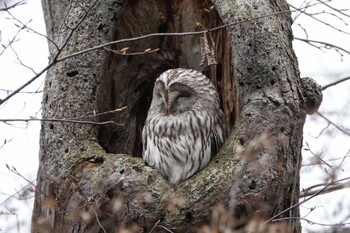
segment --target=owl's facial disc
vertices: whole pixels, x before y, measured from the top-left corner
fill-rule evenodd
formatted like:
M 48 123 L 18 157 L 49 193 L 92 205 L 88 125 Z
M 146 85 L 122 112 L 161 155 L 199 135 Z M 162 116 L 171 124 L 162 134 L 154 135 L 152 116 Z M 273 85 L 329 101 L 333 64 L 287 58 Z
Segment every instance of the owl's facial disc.
M 166 87 L 163 82 L 156 82 L 154 93 L 153 97 L 155 102 L 158 102 L 159 110 L 162 114 L 167 115 L 177 115 L 185 112 L 191 109 L 196 102 L 198 98 L 197 93 L 191 88 L 184 84 L 180 83 L 173 83 L 169 85 L 171 86 Z
M 167 104 L 168 110 L 167 114 L 172 114 L 174 115 L 183 113 L 191 109 L 197 100 L 197 96 L 195 91 L 189 87 L 183 84 L 179 83 L 175 83 L 171 85 L 170 86 L 167 91 L 168 99 L 167 97 L 168 102 Z

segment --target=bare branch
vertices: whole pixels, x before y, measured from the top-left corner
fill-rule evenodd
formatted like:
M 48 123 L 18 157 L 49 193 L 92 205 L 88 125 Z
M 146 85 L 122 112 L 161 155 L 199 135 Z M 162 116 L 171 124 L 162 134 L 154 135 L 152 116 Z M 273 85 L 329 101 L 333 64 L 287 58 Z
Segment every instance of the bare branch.
M 17 41 L 17 37 L 19 34 L 24 28 L 23 27 L 19 29 L 16 33 L 11 40 L 10 39 L 7 45 L 1 45 L 3 46 L 3 50 L 0 52 L 0 56 L 5 52 L 7 48 L 15 42 Z
M 57 44 L 50 38 L 44 34 L 38 32 L 30 27 L 28 27 L 28 23 L 26 24 L 21 21 L 14 16 L 8 11 L 7 12 L 12 18 L 14 20 L 17 22 L 22 25 L 21 29 L 26 29 L 40 36 L 45 38 L 55 46 L 57 50 L 59 48 Z
M 40 76 L 54 65 L 59 62 L 66 60 L 70 58 L 90 52 L 99 49 L 112 45 L 128 42 L 136 41 L 141 40 L 148 38 L 162 36 L 179 36 L 198 35 L 222 29 L 244 23 L 277 15 L 293 12 L 292 10 L 286 10 L 252 18 L 248 18 L 219 26 L 209 29 L 193 32 L 185 32 L 163 33 L 153 33 L 137 37 L 123 39 L 106 43 L 101 45 L 99 45 L 83 50 L 76 52 L 66 56 L 60 57 L 62 51 L 65 47 L 72 36 L 74 32 L 77 28 L 84 20 L 87 16 L 87 15 L 91 10 L 97 2 L 96 0 L 89 8 L 86 13 L 77 24 L 73 27 L 67 27 L 72 29 L 69 34 L 65 40 L 63 44 L 58 50 L 56 54 L 46 67 L 31 79 L 17 89 L 12 93 L 2 100 L 0 98 L 0 105 L 7 101 L 19 92 L 24 88 L 29 85 Z M 293 11 L 300 11 L 300 8 Z
M 156 37 L 173 36 L 180 36 L 199 35 L 210 32 L 223 29 L 229 27 L 256 20 L 266 18 L 272 16 L 283 14 L 292 12 L 290 11 L 292 10 L 284 10 L 286 11 L 282 11 L 269 14 L 257 17 L 240 20 L 212 28 L 198 31 L 183 32 L 163 33 L 154 33 L 143 35 L 138 37 L 128 38 L 118 40 L 109 42 L 76 52 L 61 58 L 57 59 L 58 62 L 63 61 L 70 58 L 99 49 L 113 45 L 119 44 L 121 43 L 130 42 L 147 39 L 148 38 Z
M 340 223 L 336 224 L 332 223 L 326 224 L 328 223 L 321 223 L 312 221 L 302 217 L 284 217 L 286 218 L 281 218 L 273 220 L 273 222 L 280 221 L 295 219 L 297 219 L 305 221 L 310 224 L 313 225 L 325 226 L 334 227 L 342 227 L 350 224 L 350 222 Z
M 297 203 L 282 211 L 272 217 L 263 223 L 266 224 L 270 222 L 273 222 L 277 217 L 295 208 L 305 203 L 313 198 L 317 196 L 329 187 L 332 184 L 327 184 L 327 185 L 322 188 L 323 189 L 318 190 L 314 193 L 308 197 L 306 198 L 302 201 Z
M 45 119 L 33 118 L 29 118 L 27 119 L 0 119 L 0 122 L 5 122 L 3 123 L 12 122 L 29 122 L 33 121 L 48 122 L 58 122 L 69 123 L 82 124 L 101 125 L 111 124 L 118 125 L 124 125 L 121 123 L 117 123 L 113 121 L 96 122 L 94 121 L 77 120 L 67 119 Z
M 15 95 L 18 93 L 33 82 L 54 65 L 57 63 L 55 62 L 50 62 L 47 66 L 38 73 L 32 78 L 18 88 L 10 94 L 3 99 L 0 99 L 0 105 L 1 105 L 10 99 Z
M 34 69 L 29 66 L 24 64 L 21 60 L 18 54 L 14 48 L 13 47 L 11 43 L 10 45 L 9 45 L 13 52 L 16 56 L 17 60 L 19 63 L 19 64 L 28 69 L 32 71 L 35 75 L 37 74 Z
M 332 48 L 334 49 L 338 52 L 337 50 L 340 50 L 348 54 L 350 54 L 350 51 L 347 50 L 343 48 L 333 44 L 327 42 L 312 40 L 308 39 L 304 39 L 296 37 L 294 37 L 295 40 L 299 40 L 307 43 L 317 48 L 323 50 L 320 48 L 332 49 Z M 324 45 L 322 46 L 317 46 L 312 43 L 319 44 Z
M 318 193 L 320 195 L 325 194 L 343 189 L 348 188 L 350 188 L 350 177 L 347 177 L 345 178 L 327 183 L 325 183 L 314 185 L 302 190 L 300 194 L 300 198 L 303 198 L 314 195 L 316 193 Z M 322 186 L 327 186 L 327 188 L 326 189 L 322 188 L 323 189 L 313 190 L 314 189 Z M 343 181 L 347 181 L 348 182 L 343 182 Z
M 331 9 L 347 17 L 350 17 L 350 15 L 344 13 L 344 11 L 348 11 L 350 9 L 344 9 L 340 10 L 342 9 L 337 9 L 331 6 L 325 2 L 320 0 L 317 0 L 317 1 Z
M 350 152 L 349 150 L 348 153 L 344 156 L 336 158 L 324 160 L 322 161 L 329 163 L 327 162 L 332 162 L 340 160 L 342 160 L 341 163 L 347 158 L 350 158 L 349 152 Z M 312 162 L 310 163 L 301 165 L 303 166 L 301 167 L 312 166 L 316 165 L 317 164 Z
M 174 232 L 162 225 L 159 225 L 159 224 L 161 220 L 158 220 L 149 232 L 150 233 L 152 233 L 154 229 L 155 230 L 157 228 L 161 228 L 165 230 L 170 233 L 172 233 Z
M 120 125 L 124 125 L 121 123 L 117 123 L 113 121 L 98 122 L 94 121 L 89 121 L 83 120 L 81 119 L 88 118 L 93 118 L 104 115 L 120 112 L 126 109 L 127 107 L 128 106 L 124 106 L 124 107 L 104 112 L 100 113 L 96 113 L 88 114 L 84 116 L 74 118 L 58 119 L 42 119 L 34 117 L 26 119 L 0 119 L 0 122 L 5 122 L 3 123 L 12 122 L 28 122 L 32 121 L 49 122 L 64 122 L 80 124 L 85 124 L 102 125 L 111 124 Z
M 337 129 L 343 133 L 349 136 L 350 136 L 350 133 L 340 127 L 336 124 L 334 123 L 329 119 L 319 112 L 317 112 L 318 115 L 325 120 L 335 127 Z
M 38 78 L 45 72 L 48 70 L 57 63 L 59 62 L 58 58 L 72 36 L 75 30 L 77 29 L 87 16 L 87 15 L 90 11 L 95 5 L 98 1 L 95 1 L 90 7 L 88 11 L 87 12 L 75 26 L 70 32 L 65 41 L 64 41 L 62 46 L 58 49 L 56 54 L 46 67 L 43 69 L 32 78 L 25 83 L 3 99 L 0 99 L 0 105 L 7 101 L 22 90 L 29 85 Z
M 338 28 L 337 28 L 330 24 L 317 18 L 312 14 L 308 13 L 303 9 L 297 8 L 290 4 L 289 4 L 291 8 L 292 8 L 296 11 L 299 11 L 313 19 L 328 27 L 329 27 L 337 31 L 345 34 L 350 35 L 350 33 L 342 30 Z M 306 9 L 310 7 L 309 5 L 308 7 L 304 8 Z
M 31 189 L 33 188 L 29 188 L 33 185 L 30 183 L 34 183 L 36 179 L 34 180 L 33 180 L 28 184 L 27 184 L 23 187 L 14 193 L 10 195 L 8 194 L 6 194 L 8 197 L 0 203 L 0 207 L 1 206 L 11 199 L 11 198 L 15 198 L 19 200 L 23 200 L 24 199 L 20 197 L 20 193 L 27 189 L 33 190 Z M 19 197 L 16 197 L 16 195 L 19 195 Z
M 20 1 L 15 3 L 9 6 L 6 5 L 6 4 L 5 2 L 5 7 L 4 8 L 0 8 L 0 11 L 7 11 L 18 6 L 26 4 L 26 0 L 22 0 Z
M 106 50 L 114 53 L 120 55 L 124 56 L 137 55 L 143 55 L 147 54 L 154 53 L 160 50 L 159 48 L 153 49 L 149 48 L 144 51 L 140 52 L 130 52 L 126 53 L 128 52 L 121 50 L 112 50 L 107 48 L 103 48 Z
M 98 217 L 96 210 L 94 208 L 93 212 L 94 210 L 95 217 L 97 221 L 98 224 L 104 233 L 106 233 L 106 231 L 102 225 Z
M 23 91 L 17 92 L 20 94 L 40 94 L 44 91 L 40 90 L 37 90 L 39 91 Z M 5 89 L 0 88 L 0 91 L 7 92 L 14 92 L 13 90 Z
M 343 78 L 328 84 L 322 87 L 322 90 L 325 90 L 330 87 L 338 84 L 345 81 L 350 80 L 350 76 Z
M 12 138 L 8 140 L 6 138 L 1 146 L 0 144 L 0 149 L 1 149 L 7 144 L 12 141 L 13 138 Z
M 7 163 L 6 165 L 7 169 L 20 177 L 30 184 L 43 195 L 46 197 L 48 196 L 38 188 L 33 182 L 29 180 L 17 171 L 17 170 L 14 166 L 10 167 Z

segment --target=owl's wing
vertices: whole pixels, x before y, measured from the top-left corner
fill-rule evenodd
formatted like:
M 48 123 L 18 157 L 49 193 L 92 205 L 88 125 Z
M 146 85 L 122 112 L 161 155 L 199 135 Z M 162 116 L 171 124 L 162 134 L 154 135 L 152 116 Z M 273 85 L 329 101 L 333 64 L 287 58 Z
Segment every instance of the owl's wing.
M 155 164 L 155 159 L 154 157 L 156 153 L 154 144 L 151 137 L 153 136 L 147 127 L 147 125 L 145 125 L 142 131 L 142 142 L 143 144 L 142 157 L 149 166 L 153 167 Z
M 142 158 L 144 158 L 146 149 L 147 149 L 147 136 L 146 127 L 143 127 L 142 134 L 142 143 L 143 147 L 142 154 Z
M 218 113 L 217 120 L 218 121 L 214 122 L 212 130 L 211 143 L 211 157 L 215 156 L 221 147 L 225 140 L 227 136 L 227 131 L 226 122 L 224 118 L 224 116 L 221 110 Z

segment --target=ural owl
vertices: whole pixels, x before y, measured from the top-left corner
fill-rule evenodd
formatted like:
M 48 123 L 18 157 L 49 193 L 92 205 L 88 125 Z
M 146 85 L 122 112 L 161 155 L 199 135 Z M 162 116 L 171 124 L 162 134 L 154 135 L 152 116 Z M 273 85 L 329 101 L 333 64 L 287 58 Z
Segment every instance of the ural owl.
M 169 70 L 161 74 L 157 79 L 154 86 L 152 102 L 148 113 L 142 133 L 143 149 L 143 159 L 151 166 L 155 168 L 166 178 L 173 184 L 178 184 L 179 182 L 188 178 L 205 167 L 216 153 L 223 143 L 227 135 L 227 131 L 223 113 L 220 108 L 220 100 L 217 90 L 208 78 L 200 72 L 194 70 L 178 68 Z

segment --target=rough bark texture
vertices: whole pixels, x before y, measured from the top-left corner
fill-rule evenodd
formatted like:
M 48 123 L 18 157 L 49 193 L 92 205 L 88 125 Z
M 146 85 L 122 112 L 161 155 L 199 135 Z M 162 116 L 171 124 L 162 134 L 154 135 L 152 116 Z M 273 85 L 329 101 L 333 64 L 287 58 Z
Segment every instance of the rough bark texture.
M 205 1 L 174 0 L 106 1 L 97 2 L 69 40 L 63 55 L 69 54 L 113 40 L 158 32 L 198 31 L 195 25 L 197 21 L 207 28 L 237 21 L 245 21 L 225 29 L 211 33 L 215 41 L 218 64 L 210 67 L 200 67 L 199 36 L 173 37 L 155 37 L 126 44 L 120 44 L 109 48 L 116 50 L 130 46 L 129 52 L 143 51 L 148 48 L 160 48 L 159 52 L 137 56 L 121 56 L 102 49 L 81 55 L 57 64 L 47 75 L 43 101 L 43 118 L 80 118 L 95 111 L 102 112 L 126 106 L 126 110 L 101 117 L 98 121 L 111 120 L 122 124 L 101 126 L 67 123 L 43 123 L 41 133 L 40 164 L 33 217 L 33 232 L 113 232 L 119 229 L 133 227 L 138 232 L 148 232 L 157 224 L 155 232 L 161 232 L 160 224 L 176 232 L 194 232 L 194 226 L 210 224 L 222 227 L 237 228 L 256 218 L 267 219 L 298 202 L 299 194 L 299 173 L 301 158 L 302 128 L 304 123 L 306 103 L 301 85 L 296 58 L 292 49 L 291 19 L 289 13 L 273 14 L 289 9 L 285 1 L 272 1 L 214 0 L 210 3 Z M 153 83 L 158 74 L 171 67 L 181 67 L 194 68 L 205 73 L 218 85 L 227 121 L 232 129 L 231 135 L 219 153 L 206 169 L 176 187 L 171 186 L 151 168 L 146 166 L 140 157 L 140 132 L 150 101 Z M 61 9 L 50 5 L 54 1 L 43 1 L 46 18 L 55 21 L 48 24 L 48 35 L 56 39 L 57 44 L 63 44 L 70 32 L 69 26 L 74 26 L 94 1 L 84 1 L 84 6 L 74 2 L 67 8 L 67 16 L 57 13 Z M 290 232 L 300 232 L 299 221 L 291 220 L 287 225 Z M 294 208 L 278 217 L 299 217 L 299 208 Z M 231 207 L 227 211 L 218 202 Z M 272 16 L 249 20 L 264 15 Z M 65 24 L 56 25 L 65 18 Z M 205 11 L 215 5 L 215 10 Z

